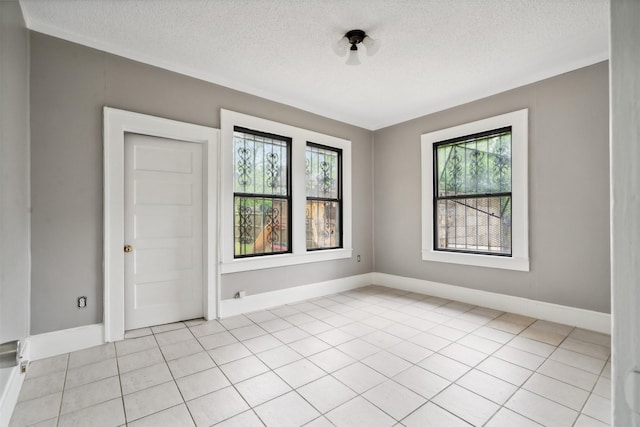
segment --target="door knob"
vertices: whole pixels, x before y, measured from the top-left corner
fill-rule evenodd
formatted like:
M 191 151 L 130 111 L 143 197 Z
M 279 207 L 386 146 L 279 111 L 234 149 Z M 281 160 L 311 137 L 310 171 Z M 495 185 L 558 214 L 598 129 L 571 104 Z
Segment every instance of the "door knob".
M 124 248 L 124 252 L 128 253 L 133 251 L 133 247 L 130 245 L 125 245 Z

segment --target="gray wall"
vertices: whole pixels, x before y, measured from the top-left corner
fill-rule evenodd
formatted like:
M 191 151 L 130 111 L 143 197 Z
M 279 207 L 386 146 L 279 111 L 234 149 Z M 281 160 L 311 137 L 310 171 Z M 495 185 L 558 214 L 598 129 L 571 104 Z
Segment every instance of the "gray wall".
M 354 251 L 362 256 L 361 264 L 351 259 L 223 275 L 221 296 L 226 300 L 241 288 L 252 294 L 375 271 L 447 283 L 605 312 L 610 312 L 609 278 L 608 149 L 608 72 L 606 62 L 501 94 L 374 132 L 374 133 L 273 102 L 44 35 L 31 32 L 32 234 L 32 334 L 102 322 L 102 109 L 103 105 L 219 128 L 219 108 L 225 108 L 353 140 Z M 530 241 L 531 271 L 527 273 L 425 262 L 420 260 L 420 134 L 526 107 L 530 110 Z M 81 311 L 75 307 L 76 296 L 88 295 L 89 307 Z
M 102 106 L 108 106 L 218 128 L 220 107 L 352 140 L 353 172 L 353 254 L 362 254 L 362 262 L 350 259 L 226 275 L 222 278 L 222 299 L 230 298 L 241 288 L 252 294 L 370 272 L 373 268 L 372 243 L 372 132 L 260 98 L 40 34 L 31 32 L 31 120 L 32 144 L 31 154 L 33 219 L 32 224 L 32 334 L 103 322 L 102 252 L 103 206 Z M 88 308 L 80 310 L 75 307 L 76 296 L 88 295 Z
M 613 327 L 613 426 L 640 427 L 640 310 L 640 285 L 640 194 L 640 169 L 637 164 L 640 157 L 640 51 L 637 44 L 640 39 L 640 3 L 636 0 L 612 0 L 611 5 L 611 117 L 612 245 L 612 265 Z M 625 393 L 625 381 L 634 369 L 637 382 Z M 634 411 L 626 403 L 635 401 Z
M 379 272 L 421 279 L 610 313 L 609 243 L 608 64 L 605 62 L 457 107 L 376 131 L 374 135 L 374 189 L 375 269 Z M 522 272 L 421 261 L 420 134 L 516 110 L 529 107 L 529 222 L 530 272 Z
M 0 203 L 0 342 L 18 339 L 23 341 L 29 331 L 28 315 L 29 309 L 29 192 L 29 110 L 28 106 L 29 92 L 29 55 L 28 34 L 18 2 L 2 2 L 0 4 Z M 3 392 L 11 369 L 0 369 L 0 396 Z

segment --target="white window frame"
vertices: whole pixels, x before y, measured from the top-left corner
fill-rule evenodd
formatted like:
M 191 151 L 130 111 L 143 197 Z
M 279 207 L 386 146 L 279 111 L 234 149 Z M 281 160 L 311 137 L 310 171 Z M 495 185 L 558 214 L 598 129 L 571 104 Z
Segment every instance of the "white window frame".
M 222 260 L 221 270 L 222 274 L 346 258 L 352 257 L 352 242 L 351 141 L 264 119 L 228 110 L 221 109 L 221 187 L 222 207 L 220 232 Z M 233 155 L 233 135 L 235 126 L 291 138 L 291 179 L 292 213 L 291 224 L 292 230 L 291 253 L 242 258 L 234 258 L 233 178 L 234 174 Z M 306 250 L 306 228 L 305 224 L 306 210 L 305 164 L 307 141 L 342 150 L 343 219 L 342 223 L 343 235 L 342 248 L 310 251 Z
M 529 271 L 528 228 L 528 108 L 421 135 L 422 207 L 422 260 L 430 261 L 522 271 Z M 439 142 L 501 128 L 512 127 L 512 256 L 502 256 L 470 253 L 439 251 L 434 249 L 434 208 L 434 169 L 433 158 L 434 144 Z

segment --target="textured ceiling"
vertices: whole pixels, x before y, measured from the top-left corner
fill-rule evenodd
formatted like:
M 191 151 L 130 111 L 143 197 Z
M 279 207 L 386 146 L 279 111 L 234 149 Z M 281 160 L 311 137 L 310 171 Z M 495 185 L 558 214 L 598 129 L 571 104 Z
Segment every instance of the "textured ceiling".
M 267 98 L 338 120 L 373 130 L 447 108 L 608 59 L 609 0 L 226 0 L 20 0 L 27 24 L 31 29 Z M 361 66 L 346 66 L 344 58 L 334 55 L 331 45 L 347 31 L 356 28 L 365 30 L 381 43 L 381 50 L 372 58 L 361 53 Z

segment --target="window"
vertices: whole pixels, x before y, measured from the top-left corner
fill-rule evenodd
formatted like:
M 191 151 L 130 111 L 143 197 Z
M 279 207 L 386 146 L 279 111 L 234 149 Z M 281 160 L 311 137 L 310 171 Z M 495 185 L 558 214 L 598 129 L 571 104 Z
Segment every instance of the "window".
M 305 165 L 306 187 L 306 244 L 307 250 L 316 250 L 336 248 L 341 247 L 342 241 L 341 236 L 342 232 L 341 221 L 341 150 L 311 143 L 307 143 Z
M 527 154 L 527 109 L 422 135 L 422 162 L 423 260 L 444 262 L 528 271 Z
M 435 159 L 434 171 L 435 175 L 434 208 L 434 250 L 457 251 L 511 256 L 511 127 L 435 143 L 433 147 Z
M 234 165 L 234 258 L 290 252 L 290 211 L 291 203 L 290 180 L 290 151 L 291 139 L 236 127 L 234 131 L 233 143 Z
M 227 110 L 221 110 L 221 218 L 222 274 L 351 257 L 351 143 L 347 140 Z

